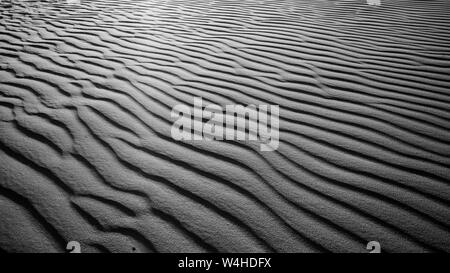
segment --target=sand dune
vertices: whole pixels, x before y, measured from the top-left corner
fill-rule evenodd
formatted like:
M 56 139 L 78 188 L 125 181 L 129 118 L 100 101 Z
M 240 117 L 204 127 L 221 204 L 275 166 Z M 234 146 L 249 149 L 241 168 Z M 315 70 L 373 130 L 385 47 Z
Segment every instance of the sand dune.
M 366 1 L 286 0 L 230 0 L 224 1 L 192 0 L 102 0 L 84 2 L 78 5 L 27 2 L 10 8 L 1 2 L 0 56 L 0 252 L 64 252 L 68 241 L 79 241 L 85 252 L 365 252 L 367 241 L 379 241 L 384 252 L 450 252 L 450 1 L 381 0 L 381 6 L 368 5 Z M 171 108 L 178 104 L 192 105 L 194 96 L 215 104 L 275 104 L 280 106 L 280 147 L 274 152 L 261 152 L 257 144 L 237 141 L 174 141 L 171 136 Z

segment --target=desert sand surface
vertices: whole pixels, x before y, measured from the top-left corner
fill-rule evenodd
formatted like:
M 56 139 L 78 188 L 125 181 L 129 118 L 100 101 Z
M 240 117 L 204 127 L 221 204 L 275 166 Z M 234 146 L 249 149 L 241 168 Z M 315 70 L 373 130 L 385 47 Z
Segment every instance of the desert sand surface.
M 0 36 L 0 252 L 65 252 L 68 241 L 79 241 L 82 252 L 366 252 L 367 241 L 379 241 L 383 252 L 450 252 L 450 0 L 382 0 L 378 6 L 355 0 L 231 0 L 222 1 L 200 0 L 116 0 L 84 1 L 80 4 L 57 3 L 49 1 L 9 1 L 1 0 Z M 204 101 L 221 105 L 233 104 L 280 105 L 280 145 L 274 152 L 261 152 L 257 144 L 239 141 L 175 141 L 171 136 L 171 108 L 178 104 L 191 105 L 194 97 L 202 97 Z

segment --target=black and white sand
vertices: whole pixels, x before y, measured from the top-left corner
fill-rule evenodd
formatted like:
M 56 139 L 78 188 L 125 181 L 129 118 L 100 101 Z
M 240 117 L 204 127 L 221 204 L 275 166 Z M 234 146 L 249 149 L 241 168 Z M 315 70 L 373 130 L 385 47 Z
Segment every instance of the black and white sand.
M 80 5 L 30 1 L 17 4 L 17 0 L 12 5 L 1 1 L 0 49 L 0 250 L 8 252 L 64 252 L 68 241 L 79 241 L 83 252 L 365 252 L 367 241 L 379 241 L 384 252 L 450 252 L 450 0 L 381 0 L 381 5 L 368 5 L 366 1 L 288 0 L 191 0 L 113 0 L 85 1 Z M 261 152 L 257 144 L 234 141 L 174 141 L 170 133 L 172 122 L 170 111 L 177 104 L 191 105 L 194 97 L 202 97 L 205 102 L 220 104 L 275 104 L 280 106 L 280 146 L 275 152 Z

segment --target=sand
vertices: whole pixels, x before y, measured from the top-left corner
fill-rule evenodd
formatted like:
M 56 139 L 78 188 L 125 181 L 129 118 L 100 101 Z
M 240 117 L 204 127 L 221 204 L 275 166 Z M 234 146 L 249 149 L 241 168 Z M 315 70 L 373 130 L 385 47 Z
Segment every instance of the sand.
M 365 1 L 288 0 L 244 0 L 222 1 L 104 0 L 70 4 L 55 4 L 50 2 L 0 3 L 0 252 L 65 252 L 68 241 L 79 241 L 83 252 L 365 252 L 368 241 L 379 241 L 383 252 L 450 252 L 450 1 L 381 0 L 381 5 L 370 5 Z M 170 134 L 172 123 L 170 111 L 177 104 L 191 105 L 194 97 L 202 97 L 204 101 L 221 105 L 233 104 L 280 105 L 280 144 L 276 151 L 263 153 L 255 143 L 235 141 L 175 141 Z

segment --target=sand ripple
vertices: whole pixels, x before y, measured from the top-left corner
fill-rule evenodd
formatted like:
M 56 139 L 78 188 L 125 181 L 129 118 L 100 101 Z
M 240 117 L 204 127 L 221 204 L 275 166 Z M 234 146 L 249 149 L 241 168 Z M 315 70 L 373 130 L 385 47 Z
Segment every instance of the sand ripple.
M 26 9 L 27 4 L 10 8 L 1 4 L 0 47 L 0 251 L 64 251 L 67 241 L 81 241 L 83 251 L 202 252 L 364 252 L 367 241 L 378 240 L 385 252 L 450 252 L 450 2 L 445 0 L 425 1 L 382 0 L 382 6 L 368 6 L 365 1 L 285 0 L 182 1 L 144 0 L 138 1 L 106 0 L 73 5 L 43 3 L 38 9 Z M 190 105 L 196 96 L 218 104 L 280 104 L 280 148 L 272 153 L 260 152 L 259 145 L 239 142 L 175 142 L 170 135 L 172 106 L 182 103 Z

